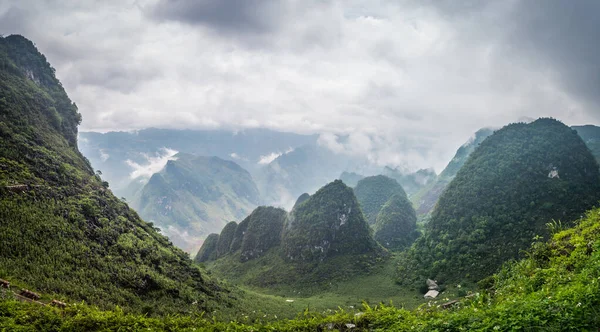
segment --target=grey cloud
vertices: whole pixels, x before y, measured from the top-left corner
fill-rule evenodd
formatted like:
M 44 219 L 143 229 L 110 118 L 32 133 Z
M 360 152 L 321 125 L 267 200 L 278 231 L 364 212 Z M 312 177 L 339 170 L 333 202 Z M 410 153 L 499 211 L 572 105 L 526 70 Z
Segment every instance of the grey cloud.
M 132 93 L 141 84 L 159 77 L 162 74 L 153 68 L 145 68 L 142 66 L 127 66 L 115 63 L 95 65 L 83 70 L 76 76 L 74 81 L 70 77 L 71 84 L 83 84 L 97 86 L 124 93 Z
M 261 0 L 161 0 L 149 11 L 154 18 L 161 20 L 177 21 L 188 24 L 205 26 L 222 33 L 241 34 L 262 34 L 277 28 L 282 19 L 281 15 L 286 13 L 286 3 L 283 1 Z
M 593 18 L 599 6 L 593 1 L 489 0 L 337 0 L 331 1 L 309 0 L 270 1 L 264 0 L 116 0 L 71 2 L 55 0 L 0 0 L 0 34 L 20 33 L 33 41 L 57 70 L 57 75 L 82 113 L 84 130 L 123 130 L 149 127 L 178 128 L 224 128 L 236 130 L 251 127 L 264 127 L 284 131 L 326 134 L 331 145 L 358 154 L 365 154 L 378 163 L 416 167 L 443 167 L 455 151 L 477 128 L 499 126 L 523 117 L 553 116 L 571 124 L 597 121 L 598 66 L 597 22 Z
M 600 42 L 600 20 L 597 15 L 600 11 L 600 2 L 595 0 L 578 0 L 574 1 L 556 0 L 520 0 L 506 1 L 474 0 L 454 1 L 450 0 L 436 1 L 432 0 L 425 3 L 458 25 L 465 24 L 461 34 L 475 39 L 471 43 L 488 43 L 494 45 L 498 56 L 522 63 L 533 71 L 546 71 L 550 75 L 557 75 L 559 83 L 564 90 L 575 96 L 579 96 L 593 108 L 600 109 Z M 600 119 L 600 111 L 595 111 L 596 119 Z
M 540 0 L 526 1 L 522 0 L 515 8 L 513 12 L 515 25 L 509 36 L 510 40 L 515 42 L 515 49 L 518 53 L 520 48 L 534 61 L 544 61 L 552 68 L 558 71 L 565 89 L 588 100 L 593 102 L 595 107 L 600 107 L 600 42 L 600 20 L 598 16 L 600 12 L 600 2 L 595 0 L 562 1 L 558 0 Z

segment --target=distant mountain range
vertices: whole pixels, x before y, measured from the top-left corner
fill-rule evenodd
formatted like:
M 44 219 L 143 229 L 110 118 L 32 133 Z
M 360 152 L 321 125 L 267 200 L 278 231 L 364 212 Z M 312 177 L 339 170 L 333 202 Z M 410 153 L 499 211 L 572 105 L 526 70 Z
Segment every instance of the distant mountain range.
M 145 220 L 153 222 L 157 226 L 179 247 L 189 252 L 196 252 L 207 235 L 212 232 L 220 231 L 227 222 L 244 218 L 260 203 L 260 194 L 250 174 L 234 162 L 215 157 L 201 157 L 183 153 L 177 153 L 160 172 L 153 174 L 149 180 L 134 196 L 132 205 Z

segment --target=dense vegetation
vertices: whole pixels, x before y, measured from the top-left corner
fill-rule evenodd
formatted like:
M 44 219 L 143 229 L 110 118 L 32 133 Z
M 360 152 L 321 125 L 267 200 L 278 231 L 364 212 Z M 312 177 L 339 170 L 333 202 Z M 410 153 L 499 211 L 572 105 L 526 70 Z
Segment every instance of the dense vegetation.
M 217 257 L 217 250 L 218 242 L 220 237 L 218 233 L 210 233 L 204 241 L 201 247 L 195 257 L 193 261 L 199 262 L 203 262 L 216 259 Z
M 374 239 L 386 248 L 394 250 L 402 250 L 408 248 L 420 234 L 417 230 L 417 219 L 415 211 L 407 197 L 398 192 L 392 196 L 384 205 L 378 213 L 374 227 Z
M 370 225 L 374 225 L 379 212 L 383 206 L 395 193 L 405 197 L 407 196 L 401 185 L 395 180 L 383 175 L 379 175 L 377 176 L 371 176 L 360 180 L 354 189 L 354 192 L 366 219 Z
M 418 215 L 428 215 L 433 209 L 443 191 L 455 176 L 460 169 L 465 163 L 470 155 L 488 136 L 492 135 L 494 130 L 490 128 L 484 128 L 479 130 L 466 142 L 457 150 L 454 156 L 442 172 L 433 180 L 429 182 L 410 198 L 416 208 Z
M 347 187 L 342 181 L 337 180 L 320 189 L 306 201 L 295 208 L 288 219 L 284 235 L 284 250 L 286 259 L 292 261 L 322 261 L 327 258 L 335 255 L 362 254 L 372 254 L 378 252 L 378 247 L 371 237 L 370 231 L 351 188 Z
M 260 194 L 250 174 L 234 162 L 225 160 L 215 157 L 204 157 L 178 153 L 175 160 L 169 160 L 163 170 L 154 174 L 133 201 L 132 205 L 144 219 L 154 222 L 179 247 L 189 252 L 197 252 L 199 243 L 210 233 L 220 231 L 228 220 L 241 219 L 250 213 L 260 202 Z
M 472 154 L 442 195 L 423 236 L 415 244 L 409 253 L 410 260 L 402 268 L 400 280 L 420 270 L 422 277 L 432 277 L 442 280 L 454 281 L 467 280 L 476 281 L 497 271 L 503 262 L 519 257 L 521 251 L 528 248 L 533 238 L 537 236 L 547 237 L 546 223 L 551 220 L 562 221 L 567 227 L 600 200 L 600 176 L 597 163 L 584 143 L 574 130 L 553 119 L 540 119 L 530 124 L 519 123 L 506 126 L 487 138 Z
M 261 318 L 250 319 L 244 318 L 228 323 L 209 320 L 196 316 L 180 316 L 157 319 L 137 315 L 125 314 L 121 311 L 103 311 L 80 305 L 73 306 L 64 311 L 48 307 L 41 307 L 10 301 L 0 302 L 0 324 L 8 329 L 72 331 L 110 330 L 167 330 L 192 331 L 196 329 L 244 331 L 312 331 L 333 329 L 359 331 L 512 331 L 517 330 L 582 331 L 595 330 L 600 324 L 598 309 L 600 305 L 600 209 L 591 210 L 574 228 L 561 231 L 555 227 L 550 228 L 556 232 L 548 242 L 535 242 L 524 260 L 506 265 L 500 273 L 488 279 L 485 289 L 446 308 L 441 305 L 445 300 L 433 301 L 413 311 L 396 308 L 391 305 L 363 306 L 358 314 L 353 311 L 341 309 L 332 314 L 324 315 L 306 310 L 295 319 L 288 319 L 269 322 Z
M 0 277 L 57 297 L 96 304 L 104 308 L 113 308 L 118 305 L 129 311 L 152 313 L 185 312 L 202 312 L 227 301 L 217 299 L 223 294 L 218 285 L 206 279 L 185 253 L 175 247 L 149 224 L 143 221 L 126 204 L 115 197 L 76 148 L 77 126 L 82 118 L 54 75 L 54 71 L 32 43 L 23 37 L 13 35 L 0 40 L 0 156 Z
M 278 208 L 261 206 L 256 209 L 238 225 L 234 222 L 229 223 L 223 230 L 221 235 L 215 234 L 210 234 L 211 241 L 207 238 L 200 249 L 196 258 L 197 262 L 204 262 L 214 260 L 225 255 L 230 254 L 235 255 L 242 262 L 258 258 L 262 256 L 270 249 L 279 245 L 281 240 L 281 235 L 287 214 L 284 210 Z M 224 237 L 223 242 L 220 242 L 221 237 Z M 229 247 L 226 247 L 226 243 L 229 243 Z
M 480 280 L 478 291 L 451 304 L 442 304 L 450 299 L 429 302 L 413 311 L 382 304 L 342 307 L 336 312 L 318 312 L 307 307 L 294 319 L 280 319 L 279 312 L 287 318 L 298 306 L 284 300 L 219 286 L 150 223 L 146 223 L 122 201 L 116 198 L 75 147 L 80 115 L 56 79 L 52 68 L 31 42 L 18 35 L 0 39 L 0 278 L 10 280 L 16 288 L 30 288 L 43 294 L 43 303 L 57 297 L 69 304 L 64 308 L 18 302 L 13 292 L 0 287 L 0 329 L 4 331 L 206 330 L 269 331 L 360 330 L 436 331 L 447 330 L 593 330 L 600 326 L 600 208 L 582 214 L 600 198 L 600 177 L 598 165 L 579 136 L 558 121 L 543 118 L 531 124 L 511 124 L 488 138 L 473 152 L 440 199 L 424 235 L 403 258 L 401 275 L 410 277 L 416 271 L 445 281 Z M 352 292 L 365 294 L 357 280 L 372 284 L 388 272 L 379 270 L 387 252 L 377 245 L 352 190 L 338 180 L 301 199 L 289 215 L 281 209 L 261 206 L 239 224 L 230 221 L 219 236 L 215 234 L 205 242 L 205 254 L 218 259 L 207 263 L 219 275 L 237 277 L 244 283 L 269 287 L 284 283 L 292 284 L 299 303 L 301 295 L 311 286 L 353 287 Z M 403 191 L 394 193 L 379 205 L 374 228 L 375 234 L 390 226 L 414 229 L 414 215 Z M 526 247 L 522 260 L 505 264 L 497 275 L 488 277 L 504 260 L 516 257 Z M 206 188 L 191 187 L 207 194 Z
M 216 258 L 222 257 L 230 252 L 231 245 L 233 241 L 236 231 L 238 225 L 235 221 L 231 221 L 225 226 L 219 235 L 216 250 Z
M 295 207 L 288 215 L 284 210 L 268 207 L 260 207 L 237 226 L 232 238 L 229 252 L 209 265 L 218 275 L 244 284 L 263 287 L 282 285 L 304 285 L 319 286 L 328 285 L 336 279 L 346 279 L 369 271 L 385 258 L 383 250 L 373 239 L 370 231 L 351 188 L 347 187 L 342 181 L 337 180 L 320 189 L 312 196 L 302 195 Z

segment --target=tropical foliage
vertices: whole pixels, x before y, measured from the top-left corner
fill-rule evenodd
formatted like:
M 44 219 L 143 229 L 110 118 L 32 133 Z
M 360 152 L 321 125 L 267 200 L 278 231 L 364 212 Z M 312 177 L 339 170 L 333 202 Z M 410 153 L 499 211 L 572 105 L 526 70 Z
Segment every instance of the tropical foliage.
M 95 174 L 87 161 L 78 151 L 76 145 L 77 126 L 81 117 L 54 75 L 54 71 L 31 42 L 20 36 L 9 36 L 0 40 L 0 167 L 0 277 L 57 297 L 78 301 L 82 300 L 106 308 L 114 308 L 118 305 L 129 311 L 150 313 L 195 312 L 205 311 L 215 305 L 222 292 L 217 284 L 206 279 L 185 253 L 175 247 L 150 224 L 143 221 L 123 202 L 115 197 L 108 188 L 108 184 Z
M 507 260 L 518 258 L 536 236 L 548 237 L 545 224 L 550 220 L 561 220 L 569 226 L 600 200 L 600 177 L 597 163 L 584 143 L 574 130 L 553 119 L 540 119 L 530 124 L 519 123 L 506 126 L 487 138 L 472 154 L 442 195 L 423 236 L 415 244 L 409 253 L 410 260 L 400 269 L 410 275 L 420 269 L 422 276 L 447 280 L 459 281 L 464 279 L 476 281 L 492 274 Z M 403 280 L 408 276 L 403 273 L 399 279 Z

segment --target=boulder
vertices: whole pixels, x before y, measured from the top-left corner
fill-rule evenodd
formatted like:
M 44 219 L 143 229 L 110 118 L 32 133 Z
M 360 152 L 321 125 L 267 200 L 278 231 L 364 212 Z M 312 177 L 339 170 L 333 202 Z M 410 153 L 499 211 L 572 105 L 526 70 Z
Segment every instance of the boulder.
M 424 296 L 424 298 L 428 299 L 432 299 L 436 298 L 439 294 L 439 291 L 435 290 L 429 290 Z
M 435 281 L 430 279 L 427 279 L 426 283 L 428 287 L 429 290 L 438 290 L 439 288 L 439 287 Z

